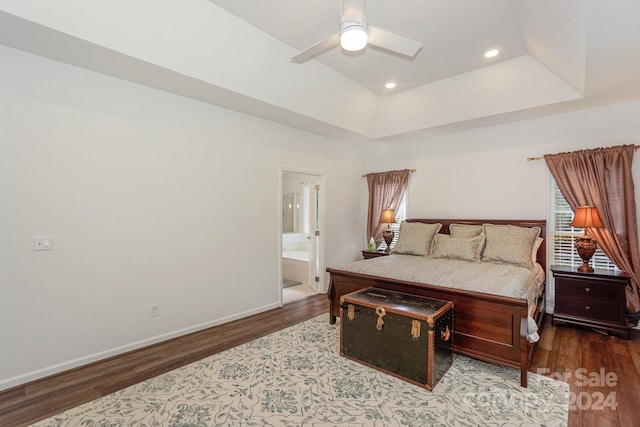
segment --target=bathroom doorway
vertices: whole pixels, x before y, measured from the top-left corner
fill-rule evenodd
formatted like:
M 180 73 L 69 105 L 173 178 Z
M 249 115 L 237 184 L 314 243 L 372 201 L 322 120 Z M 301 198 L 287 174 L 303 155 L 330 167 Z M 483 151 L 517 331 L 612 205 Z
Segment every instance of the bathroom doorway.
M 281 253 L 282 303 L 284 304 L 311 296 L 320 293 L 325 292 L 322 271 L 323 259 L 322 242 L 324 237 L 321 231 L 322 225 L 322 188 L 323 176 L 308 172 L 282 169 L 281 179 Z

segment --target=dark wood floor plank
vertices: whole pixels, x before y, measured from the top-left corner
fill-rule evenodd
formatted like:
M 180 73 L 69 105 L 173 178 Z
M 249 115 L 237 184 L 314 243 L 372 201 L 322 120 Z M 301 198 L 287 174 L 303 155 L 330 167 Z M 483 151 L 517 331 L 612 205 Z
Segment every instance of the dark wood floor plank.
M 596 426 L 605 425 L 618 426 L 617 406 L 605 398 L 613 390 L 605 384 L 608 372 L 617 376 L 621 373 L 612 362 L 611 352 L 601 352 L 601 348 L 610 348 L 618 338 L 599 335 L 591 335 L 587 340 L 583 353 L 583 371 L 578 372 L 574 381 L 583 383 L 582 392 L 576 397 L 576 404 L 580 409 L 585 410 L 585 425 L 592 425 Z M 593 422 L 589 417 L 593 416 Z
M 628 341 L 617 338 L 612 338 L 612 343 L 618 351 L 606 352 L 607 362 L 606 367 L 612 377 L 605 379 L 605 383 L 603 393 L 609 397 L 609 402 L 613 401 L 617 406 L 616 415 L 620 426 L 633 425 L 628 423 L 630 419 L 640 420 L 640 408 L 639 404 L 640 396 L 640 375 L 634 364 L 630 345 L 625 351 L 621 351 Z M 615 387 L 610 384 L 615 381 Z
M 640 372 L 640 331 L 636 330 L 632 331 L 632 335 L 629 347 L 630 348 L 630 352 L 636 371 Z
M 57 391 L 50 394 L 43 398 L 28 401 L 28 403 L 21 405 L 10 411 L 0 415 L 0 425 L 13 427 L 26 426 L 42 419 L 55 415 L 59 413 L 95 399 L 101 397 L 98 391 L 82 389 L 71 389 Z
M 549 359 L 551 351 L 545 349 L 537 348 L 532 359 L 531 366 L 541 366 L 545 367 L 548 366 Z M 545 371 L 537 372 L 533 371 L 541 375 L 545 375 Z
M 7 410 L 7 408 L 14 406 L 15 402 L 23 400 L 25 395 L 24 387 L 20 386 L 5 391 L 0 393 L 0 413 Z
M 548 359 L 548 365 L 541 368 L 547 368 L 550 373 L 558 373 L 558 358 L 562 335 L 557 329 L 556 327 L 547 328 L 545 327 L 543 331 L 543 335 L 553 334 L 552 347 Z
M 542 355 L 534 355 L 531 367 L 532 373 L 541 368 L 557 379 L 563 373 L 570 375 L 566 381 L 574 398 L 572 402 L 576 408 L 569 411 L 569 427 L 610 426 L 624 427 L 637 425 L 637 421 L 640 417 L 638 400 L 640 396 L 637 389 L 640 385 L 638 374 L 640 363 L 640 334 L 633 330 L 631 340 L 624 340 L 616 337 L 606 336 L 593 331 L 565 326 L 554 327 L 548 322 L 541 335 Z M 576 381 L 576 370 L 583 368 L 587 371 L 599 372 L 601 366 L 625 379 L 618 381 L 614 387 L 592 387 L 580 385 L 583 381 Z M 578 400 L 582 393 L 583 403 L 593 399 L 596 392 L 606 395 L 615 393 L 618 405 L 615 409 L 580 408 Z M 545 349 L 551 346 L 551 350 Z
M 554 343 L 556 335 L 555 331 L 557 326 L 553 326 L 550 322 L 547 321 L 543 329 L 544 333 L 540 335 L 540 338 L 537 344 L 537 349 L 543 349 L 548 351 L 552 351 L 554 347 Z

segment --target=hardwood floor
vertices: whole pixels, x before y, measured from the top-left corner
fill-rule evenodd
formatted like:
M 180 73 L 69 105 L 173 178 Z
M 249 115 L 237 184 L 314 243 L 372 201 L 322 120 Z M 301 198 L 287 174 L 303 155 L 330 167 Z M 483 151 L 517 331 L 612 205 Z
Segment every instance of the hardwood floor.
M 328 302 L 325 295 L 318 295 L 289 304 L 280 308 L 174 339 L 87 366 L 0 392 L 0 426 L 24 426 L 144 380 L 327 312 Z M 564 375 L 575 398 L 571 403 L 575 408 L 569 411 L 569 426 L 635 426 L 640 418 L 640 332 L 634 330 L 630 341 L 601 335 L 596 332 L 570 327 L 554 327 L 547 321 L 530 370 L 558 378 Z
M 570 385 L 571 396 L 568 427 L 615 426 L 630 427 L 639 425 L 640 413 L 640 331 L 632 330 L 631 340 L 627 340 L 611 336 L 606 336 L 594 331 L 567 326 L 553 326 L 548 315 L 530 370 L 566 382 Z

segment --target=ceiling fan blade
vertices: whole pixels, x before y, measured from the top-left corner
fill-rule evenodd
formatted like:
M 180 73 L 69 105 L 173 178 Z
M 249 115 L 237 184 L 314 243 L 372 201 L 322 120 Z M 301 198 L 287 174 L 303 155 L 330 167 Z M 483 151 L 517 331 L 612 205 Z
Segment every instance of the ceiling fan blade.
M 301 63 L 306 61 L 340 44 L 340 37 L 339 32 L 310 47 L 291 58 L 291 62 L 297 63 Z
M 406 56 L 412 59 L 422 47 L 422 43 L 384 30 L 377 27 L 368 26 L 368 44 Z

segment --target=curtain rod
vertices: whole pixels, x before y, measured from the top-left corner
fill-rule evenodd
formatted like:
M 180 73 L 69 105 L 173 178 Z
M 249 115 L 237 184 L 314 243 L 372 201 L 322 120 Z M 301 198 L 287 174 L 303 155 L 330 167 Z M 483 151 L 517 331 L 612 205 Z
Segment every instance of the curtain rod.
M 527 162 L 540 160 L 545 158 L 543 157 L 545 156 L 539 156 L 537 157 L 527 157 Z M 635 145 L 634 148 L 636 150 L 640 149 L 640 145 Z
M 411 173 L 416 172 L 416 169 L 411 169 L 409 170 Z M 368 174 L 367 175 L 363 175 L 360 177 L 365 178 L 366 178 Z M 374 173 L 376 172 L 371 172 Z M 384 173 L 383 171 L 382 173 Z

